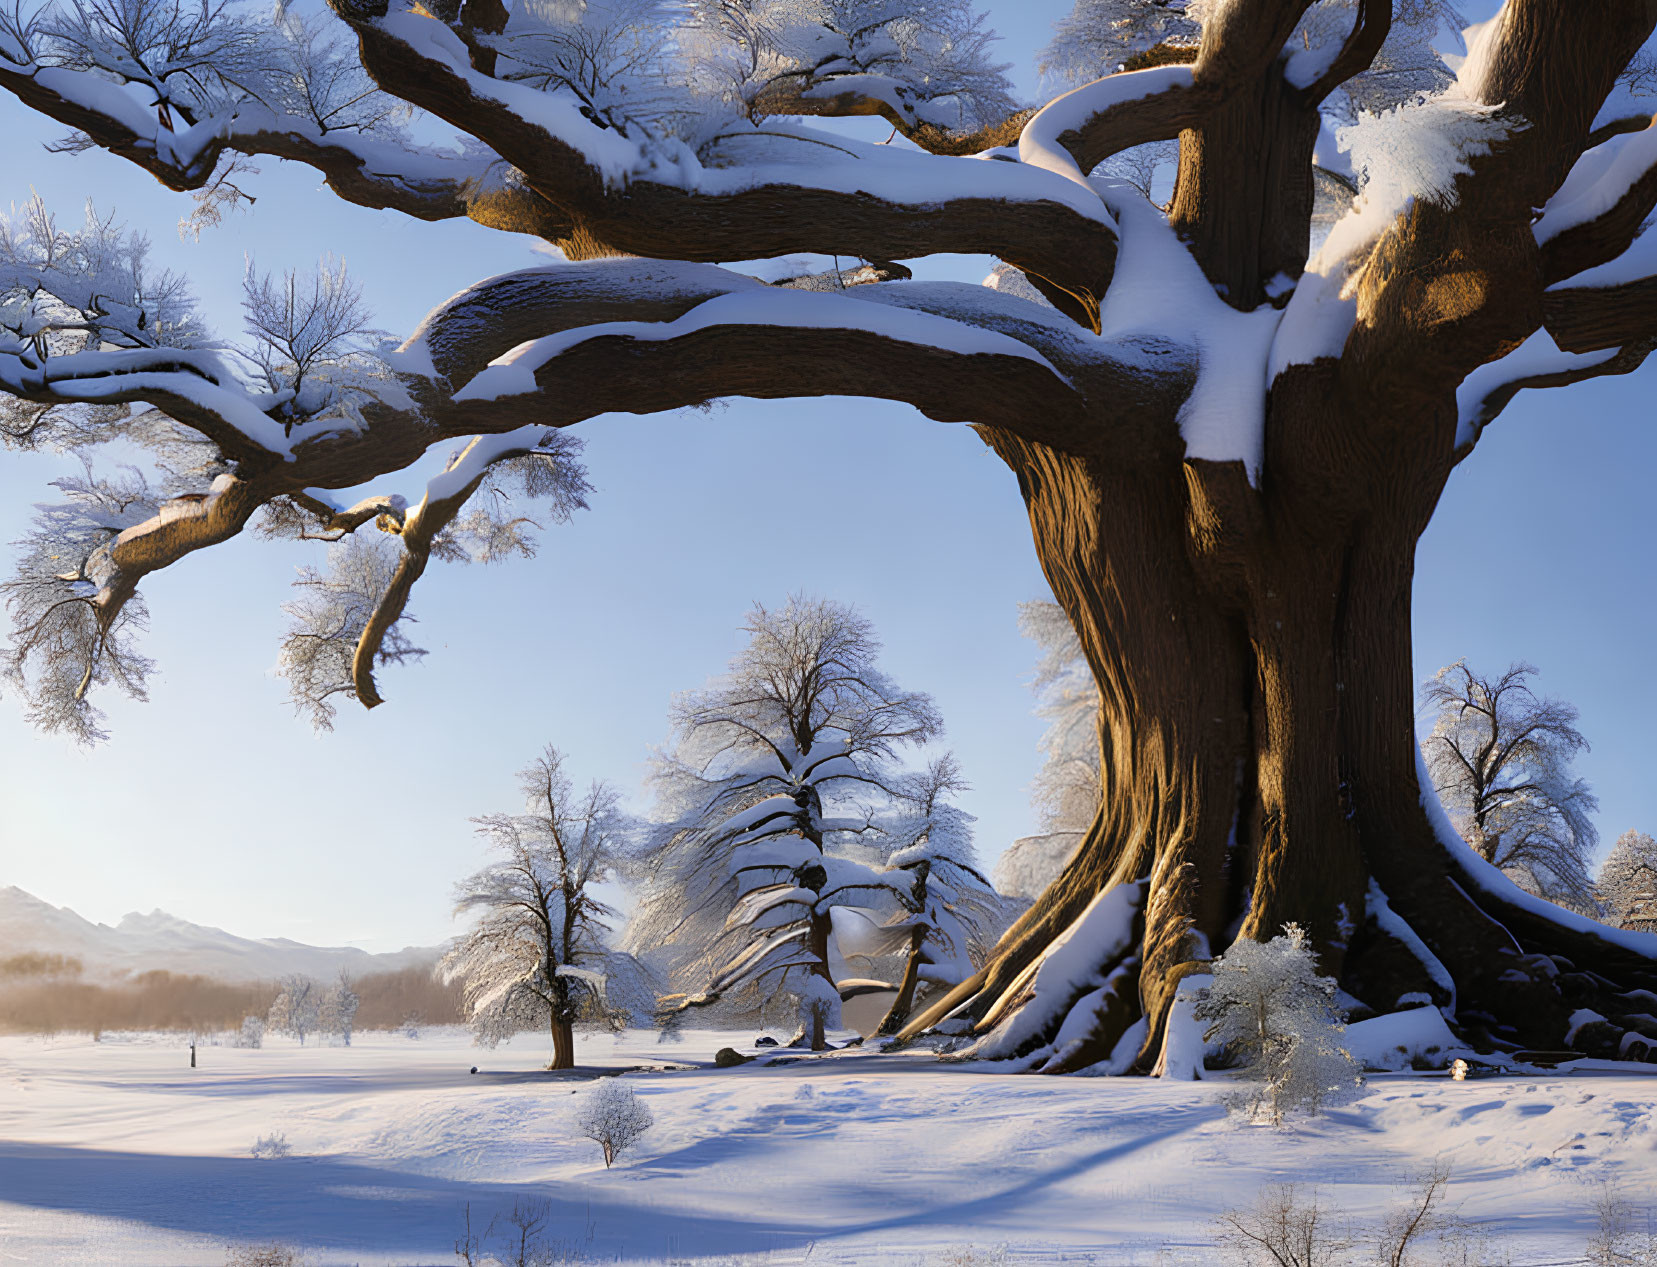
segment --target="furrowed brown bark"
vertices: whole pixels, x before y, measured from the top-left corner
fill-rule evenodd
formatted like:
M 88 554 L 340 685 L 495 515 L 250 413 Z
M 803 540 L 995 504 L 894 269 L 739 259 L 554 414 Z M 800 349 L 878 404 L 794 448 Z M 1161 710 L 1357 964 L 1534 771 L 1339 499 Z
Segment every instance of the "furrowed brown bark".
M 551 1070 L 563 1070 L 573 1068 L 575 1064 L 574 1053 L 574 1035 L 573 1022 L 568 1016 L 563 1014 L 564 1008 L 553 1008 L 550 1024 L 550 1030 L 553 1046 L 553 1059 L 547 1067 Z

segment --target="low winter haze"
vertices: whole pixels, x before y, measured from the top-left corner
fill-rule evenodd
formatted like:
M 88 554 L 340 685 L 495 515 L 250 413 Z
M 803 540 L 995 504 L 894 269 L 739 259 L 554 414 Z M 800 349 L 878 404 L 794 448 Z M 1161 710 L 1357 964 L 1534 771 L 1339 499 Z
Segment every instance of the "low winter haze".
M 972 792 L 963 798 L 986 860 L 1037 825 L 1027 800 L 1041 731 L 1026 685 L 1037 652 L 1016 630 L 1017 603 L 1046 596 L 1015 480 L 968 428 L 931 423 L 906 406 L 868 400 L 736 401 L 707 413 L 604 417 L 579 426 L 596 495 L 570 525 L 548 529 L 538 558 L 494 567 L 441 567 L 415 593 L 413 640 L 430 652 L 423 664 L 384 672 L 385 705 L 370 714 L 346 702 L 333 733 L 314 735 L 272 671 L 293 569 L 318 553 L 246 537 L 149 578 L 144 587 L 152 624 L 143 649 L 160 664 L 146 705 L 105 696 L 112 738 L 89 752 L 29 728 L 14 695 L 0 706 L 0 880 L 102 922 L 151 907 L 239 933 L 387 950 L 451 936 L 450 886 L 481 857 L 467 818 L 516 806 L 514 771 L 549 741 L 564 749 L 577 778 L 610 778 L 643 811 L 648 751 L 666 738 L 668 700 L 724 667 L 747 607 L 802 591 L 855 603 L 880 632 L 891 677 L 935 697 Z M 1576 703 L 1591 749 L 1576 765 L 1599 794 L 1602 850 L 1625 828 L 1657 829 L 1657 795 L 1651 776 L 1657 680 L 1650 667 L 1657 573 L 1649 543 L 1657 437 L 1649 422 L 1651 370 L 1517 401 L 1455 476 L 1419 551 L 1414 619 L 1418 678 L 1459 657 L 1489 672 L 1523 659 L 1540 667 L 1539 689 Z M 248 186 L 258 205 L 187 242 L 172 231 L 191 204 L 114 156 L 45 152 L 61 128 L 13 108 L 0 147 L 13 201 L 37 191 L 66 219 L 88 198 L 151 235 L 157 260 L 188 275 L 219 330 L 235 329 L 245 253 L 263 269 L 310 266 L 324 252 L 344 256 L 386 330 L 406 334 L 430 306 L 478 278 L 538 262 L 529 242 L 464 223 L 429 225 L 349 206 L 317 189 L 313 172 L 267 160 Z M 66 464 L 46 456 L 11 456 L 0 469 L 0 538 L 15 540 Z M 1031 88 L 1034 53 L 1068 3 L 990 5 L 1023 87 Z M 931 260 L 926 275 L 981 279 L 986 261 Z

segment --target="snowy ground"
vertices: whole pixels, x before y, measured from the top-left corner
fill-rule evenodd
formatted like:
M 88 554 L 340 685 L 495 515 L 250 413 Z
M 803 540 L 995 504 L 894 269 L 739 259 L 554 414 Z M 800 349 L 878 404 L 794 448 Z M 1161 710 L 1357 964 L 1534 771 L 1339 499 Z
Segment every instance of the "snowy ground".
M 1210 1263 L 1214 1216 L 1286 1178 L 1313 1184 L 1352 1217 L 1374 1219 L 1397 1203 L 1400 1184 L 1440 1157 L 1452 1167 L 1452 1200 L 1521 1264 L 1577 1263 L 1593 1230 L 1596 1181 L 1609 1178 L 1638 1203 L 1657 1206 L 1657 1076 L 1592 1073 L 1455 1082 L 1440 1075 L 1375 1075 L 1364 1099 L 1317 1122 L 1282 1131 L 1228 1122 L 1217 1101 L 1225 1084 L 1001 1075 L 910 1056 L 842 1054 L 769 1068 L 712 1069 L 709 1056 L 733 1036 L 690 1031 L 682 1043 L 660 1046 L 648 1032 L 584 1040 L 592 1064 L 684 1063 L 696 1068 L 625 1076 L 655 1112 L 656 1128 L 610 1172 L 569 1121 L 582 1081 L 536 1072 L 544 1042 L 477 1051 L 462 1034 L 438 1032 L 420 1040 L 364 1033 L 351 1048 L 202 1048 L 196 1070 L 176 1038 L 0 1039 L 0 1263 L 224 1264 L 229 1244 L 275 1240 L 304 1248 L 309 1264 L 451 1264 L 466 1202 L 479 1223 L 527 1195 L 551 1200 L 556 1234 L 596 1262 L 933 1263 L 972 1261 L 959 1247 L 979 1247 L 979 1262 Z M 271 1133 L 286 1135 L 293 1157 L 255 1160 L 250 1145 Z

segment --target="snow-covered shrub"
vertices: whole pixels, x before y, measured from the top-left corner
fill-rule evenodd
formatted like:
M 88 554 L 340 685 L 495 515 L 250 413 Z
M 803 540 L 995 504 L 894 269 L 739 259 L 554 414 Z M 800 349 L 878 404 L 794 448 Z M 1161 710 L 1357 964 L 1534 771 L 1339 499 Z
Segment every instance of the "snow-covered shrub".
M 421 1037 L 421 1029 L 424 1022 L 421 1014 L 417 1012 L 411 1012 L 404 1016 L 400 1029 L 403 1036 L 411 1041 L 418 1041 Z
M 601 1080 L 581 1098 L 574 1124 L 583 1135 L 599 1144 L 607 1167 L 651 1128 L 654 1116 L 633 1090 L 616 1079 Z
M 291 1157 L 292 1149 L 284 1134 L 274 1132 L 267 1136 L 261 1136 L 255 1141 L 250 1150 L 252 1157 L 260 1159 L 275 1159 Z
M 277 1242 L 234 1246 L 227 1248 L 226 1267 L 305 1267 L 306 1260 L 296 1248 Z
M 233 1044 L 238 1048 L 257 1049 L 261 1048 L 265 1029 L 265 1019 L 251 1015 L 244 1017 Z
M 1009 1247 L 1005 1244 L 992 1247 L 984 1247 L 967 1244 L 959 1244 L 950 1246 L 936 1252 L 927 1259 L 927 1267 L 1004 1267 L 1009 1260 Z
M 1336 980 L 1318 975 L 1315 955 L 1305 931 L 1293 923 L 1285 925 L 1283 934 L 1267 943 L 1240 940 L 1212 963 L 1212 983 L 1198 993 L 1194 1018 L 1210 1022 L 1203 1035 L 1205 1043 L 1221 1046 L 1244 1063 L 1241 1086 L 1227 1097 L 1228 1106 L 1253 1120 L 1267 1119 L 1280 1125 L 1286 1113 L 1298 1110 L 1314 1114 L 1326 1105 L 1350 1098 L 1362 1083 L 1360 1066 L 1342 1044 L 1345 1027 L 1335 1003 Z

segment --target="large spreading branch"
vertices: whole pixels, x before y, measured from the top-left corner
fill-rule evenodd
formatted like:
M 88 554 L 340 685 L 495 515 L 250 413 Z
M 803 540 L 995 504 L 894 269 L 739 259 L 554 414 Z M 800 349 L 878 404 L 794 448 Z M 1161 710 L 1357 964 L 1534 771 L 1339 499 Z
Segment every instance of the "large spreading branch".
M 0 85 L 31 108 L 86 135 L 100 148 L 136 164 L 173 191 L 195 191 L 208 187 L 224 155 L 268 156 L 302 163 L 320 172 L 329 188 L 344 201 L 372 209 L 389 209 L 426 221 L 468 217 L 490 227 L 556 239 L 570 234 L 569 220 L 529 190 L 511 184 L 502 161 L 487 156 L 433 151 L 415 152 L 398 143 L 348 129 L 326 130 L 301 117 L 280 114 L 257 100 L 247 100 L 181 130 L 167 126 L 135 100 L 92 72 L 10 61 L 0 55 Z
M 1472 370 L 1513 350 L 1542 325 L 1542 278 L 1569 258 L 1609 232 L 1647 194 L 1641 182 L 1624 211 L 1612 210 L 1547 252 L 1532 230 L 1533 209 L 1548 204 L 1592 140 L 1594 120 L 1621 72 L 1652 32 L 1657 12 L 1633 0 L 1606 5 L 1590 24 L 1568 0 L 1508 0 L 1461 70 L 1458 90 L 1466 101 L 1483 107 L 1500 134 L 1467 160 L 1451 191 L 1411 202 L 1382 233 L 1357 277 L 1356 318 L 1342 368 L 1354 379 L 1397 400 L 1404 414 L 1437 412 L 1427 401 L 1446 399 Z
M 893 284 L 857 287 L 843 294 L 773 286 L 711 266 L 611 260 L 527 270 L 475 285 L 435 311 L 390 360 L 397 376 L 365 395 L 355 412 L 297 419 L 284 415 L 285 398 L 247 391 L 215 353 L 173 348 L 114 349 L 40 359 L 25 345 L 0 354 L 0 380 L 17 397 L 49 405 L 148 403 L 210 440 L 232 467 L 206 490 L 163 502 L 154 516 L 121 532 L 108 551 L 93 602 L 101 627 L 113 625 L 146 576 L 239 533 L 262 507 L 292 502 L 311 517 L 311 535 L 335 540 L 373 524 L 401 539 L 396 569 L 355 638 L 350 689 L 368 707 L 381 701 L 372 672 L 440 538 L 501 464 L 545 451 L 549 430 L 611 412 L 650 413 L 740 393 L 761 398 L 858 393 L 904 401 L 941 420 L 985 422 L 1056 439 L 1087 427 L 1087 391 L 1111 391 L 1126 400 L 1139 385 L 1136 365 L 1100 355 L 1090 339 L 1057 316 L 979 288 Z M 475 437 L 417 501 L 383 492 L 347 508 L 333 505 L 327 490 L 359 486 L 408 466 L 438 444 Z
M 495 79 L 474 69 L 460 40 L 436 19 L 389 11 L 384 0 L 340 1 L 335 10 L 358 31 L 364 66 L 383 89 L 480 138 L 521 172 L 526 183 L 576 222 L 567 253 L 620 253 L 708 262 L 772 256 L 805 250 L 885 261 L 946 252 L 996 254 L 1074 299 L 1084 319 L 1095 317 L 1114 265 L 1117 235 L 1096 195 L 1054 174 L 1029 165 L 901 152 L 800 133 L 788 137 L 800 151 L 793 162 L 706 170 L 682 145 L 636 141 L 585 116 L 575 102 L 549 96 L 521 83 Z

